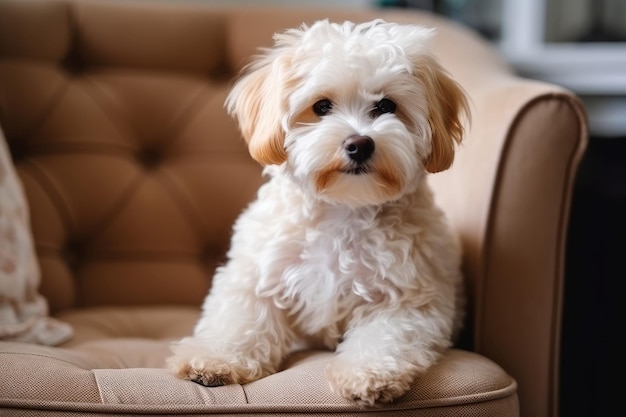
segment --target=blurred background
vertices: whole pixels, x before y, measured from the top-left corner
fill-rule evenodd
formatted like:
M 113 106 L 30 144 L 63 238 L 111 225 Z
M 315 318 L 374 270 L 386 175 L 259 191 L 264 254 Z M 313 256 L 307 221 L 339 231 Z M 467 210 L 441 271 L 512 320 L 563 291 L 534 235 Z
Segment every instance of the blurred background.
M 519 74 L 559 84 L 576 92 L 584 102 L 588 114 L 591 138 L 576 181 L 569 228 L 566 267 L 565 302 L 563 321 L 560 405 L 562 417 L 612 415 L 614 409 L 620 409 L 621 394 L 617 392 L 624 367 L 621 357 L 622 346 L 617 342 L 626 321 L 625 304 L 621 299 L 621 281 L 626 278 L 626 264 L 622 259 L 626 254 L 626 99 L 626 0 L 194 0 L 232 5 L 251 4 L 279 4 L 291 7 L 334 7 L 353 8 L 376 7 L 418 8 L 443 15 L 472 27 L 498 48 Z

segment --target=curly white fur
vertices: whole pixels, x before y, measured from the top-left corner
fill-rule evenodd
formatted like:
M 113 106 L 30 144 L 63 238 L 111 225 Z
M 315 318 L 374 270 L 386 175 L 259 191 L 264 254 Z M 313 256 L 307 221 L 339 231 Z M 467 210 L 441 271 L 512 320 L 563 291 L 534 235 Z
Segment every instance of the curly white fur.
M 336 350 L 336 357 L 326 368 L 331 388 L 338 394 L 368 406 L 393 400 L 407 391 L 414 378 L 434 364 L 460 326 L 462 311 L 460 250 L 425 180 L 427 173 L 446 169 L 452 164 L 454 145 L 462 140 L 462 116 L 468 112 L 464 94 L 429 54 L 427 46 L 433 30 L 411 25 L 399 25 L 378 20 L 361 24 L 321 21 L 276 35 L 275 46 L 256 58 L 233 87 L 226 106 L 237 119 L 252 156 L 264 165 L 269 181 L 258 191 L 258 198 L 242 213 L 235 225 L 227 263 L 218 268 L 193 336 L 174 344 L 168 363 L 177 375 L 209 386 L 252 381 L 278 371 L 284 358 L 297 347 L 321 346 Z M 368 142 L 369 149 L 357 158 L 349 154 L 362 151 L 361 142 Z M 363 140 L 354 145 L 345 144 L 355 135 Z M 321 112 L 319 102 L 327 107 Z

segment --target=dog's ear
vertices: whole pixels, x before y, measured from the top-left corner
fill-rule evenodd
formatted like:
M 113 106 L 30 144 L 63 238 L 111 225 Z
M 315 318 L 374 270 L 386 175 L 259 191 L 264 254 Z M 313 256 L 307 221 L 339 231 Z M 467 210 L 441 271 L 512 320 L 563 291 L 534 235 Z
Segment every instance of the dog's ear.
M 464 123 L 470 116 L 468 103 L 466 95 L 462 88 L 454 81 L 433 57 L 426 55 L 416 61 L 415 75 L 420 78 L 425 87 L 428 110 L 428 121 L 431 129 L 432 145 L 431 153 L 424 162 L 425 167 L 429 172 L 433 173 L 449 169 L 454 159 L 455 145 L 461 143 L 464 133 Z
M 282 126 L 282 117 L 287 112 L 286 84 L 289 78 L 285 72 L 288 67 L 287 62 L 289 57 L 274 50 L 267 50 L 264 55 L 257 56 L 252 63 L 245 67 L 229 94 L 225 105 L 230 115 L 237 120 L 242 134 L 247 143 L 250 154 L 258 162 L 264 165 L 281 164 L 285 161 L 287 157 L 284 147 L 285 132 Z

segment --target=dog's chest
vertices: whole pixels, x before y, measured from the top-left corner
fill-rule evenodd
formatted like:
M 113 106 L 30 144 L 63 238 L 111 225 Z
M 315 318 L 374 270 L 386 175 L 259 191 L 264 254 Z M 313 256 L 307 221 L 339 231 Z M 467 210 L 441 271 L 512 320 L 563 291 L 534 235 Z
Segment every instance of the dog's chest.
M 351 213 L 329 211 L 319 214 L 313 218 L 304 219 L 299 223 L 299 227 L 291 229 L 291 238 L 276 244 L 281 246 L 273 249 L 273 253 L 281 254 L 276 264 L 277 268 L 274 272 L 274 277 L 266 277 L 268 285 L 272 281 L 272 292 L 276 303 L 291 312 L 297 325 L 307 333 L 312 334 L 342 325 L 358 305 L 368 302 L 379 296 L 379 291 L 374 284 L 384 273 L 384 265 L 379 261 L 385 258 L 384 231 L 378 226 L 375 213 Z

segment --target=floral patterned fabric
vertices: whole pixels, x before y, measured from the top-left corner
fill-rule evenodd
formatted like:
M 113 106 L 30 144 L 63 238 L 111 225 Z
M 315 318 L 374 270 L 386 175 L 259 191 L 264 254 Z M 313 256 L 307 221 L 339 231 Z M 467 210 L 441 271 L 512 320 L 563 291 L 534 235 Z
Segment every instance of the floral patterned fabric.
M 40 280 L 40 273 L 34 250 L 30 228 L 28 207 L 20 181 L 16 173 L 3 135 L 0 130 L 0 340 L 18 341 L 48 345 L 57 345 L 69 339 L 73 332 L 69 325 L 48 316 L 48 302 L 38 291 Z

